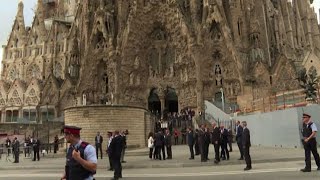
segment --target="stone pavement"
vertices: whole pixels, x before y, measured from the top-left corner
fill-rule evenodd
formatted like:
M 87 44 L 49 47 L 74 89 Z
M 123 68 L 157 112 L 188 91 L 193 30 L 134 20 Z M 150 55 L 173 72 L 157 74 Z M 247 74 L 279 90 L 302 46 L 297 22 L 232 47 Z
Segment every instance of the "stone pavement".
M 172 160 L 159 161 L 161 160 L 150 160 L 148 156 L 148 149 L 146 148 L 143 149 L 129 150 L 126 153 L 125 160 L 128 162 L 123 164 L 123 169 L 155 168 L 172 168 L 187 167 L 210 166 L 216 166 L 213 162 L 213 145 L 210 145 L 209 151 L 209 157 L 210 161 L 206 162 L 200 162 L 200 156 L 196 156 L 194 160 L 189 160 L 189 149 L 187 145 L 181 145 L 177 146 L 172 146 L 173 156 Z M 304 150 L 299 148 L 296 149 L 292 148 L 285 148 L 259 147 L 255 146 L 251 148 L 251 155 L 253 164 L 259 163 L 276 162 L 299 161 L 304 162 Z M 39 162 L 37 161 L 33 162 L 30 158 L 21 158 L 19 164 L 7 162 L 4 156 L 0 161 L 0 170 L 30 169 L 59 169 L 63 170 L 65 162 L 65 158 L 61 155 L 53 158 L 50 154 L 49 157 L 41 158 Z M 236 144 L 233 144 L 234 151 L 230 153 L 230 160 L 221 162 L 220 165 L 230 165 L 243 164 L 246 162 L 237 160 L 240 156 Z M 104 155 L 104 159 L 98 159 L 98 169 L 106 169 L 109 163 L 107 156 Z

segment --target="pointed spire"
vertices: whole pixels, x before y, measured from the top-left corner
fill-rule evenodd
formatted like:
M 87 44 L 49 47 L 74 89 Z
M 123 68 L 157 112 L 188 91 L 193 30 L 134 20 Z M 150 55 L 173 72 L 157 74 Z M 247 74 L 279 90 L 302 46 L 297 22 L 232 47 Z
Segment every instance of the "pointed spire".
M 18 22 L 19 29 L 22 33 L 23 30 L 25 30 L 24 13 L 23 11 L 24 9 L 24 5 L 22 0 L 20 0 L 18 5 L 18 9 L 16 17 L 17 24 Z

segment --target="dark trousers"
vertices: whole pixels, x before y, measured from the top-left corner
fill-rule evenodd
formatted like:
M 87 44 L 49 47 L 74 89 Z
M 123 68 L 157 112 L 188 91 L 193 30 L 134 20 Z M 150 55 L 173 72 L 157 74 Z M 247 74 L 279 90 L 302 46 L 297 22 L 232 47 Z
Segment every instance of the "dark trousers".
M 200 154 L 200 150 L 199 145 L 198 143 L 195 143 L 195 155 L 199 155 Z
M 200 146 L 199 150 L 200 148 L 201 161 L 206 161 L 205 154 L 205 148 L 206 150 L 204 143 L 198 145 L 200 145 L 199 148 Z
M 205 143 L 204 150 L 204 159 L 207 160 L 208 160 L 209 147 L 209 143 Z
M 174 137 L 175 145 L 179 144 L 178 143 L 178 137 Z
M 232 146 L 232 140 L 229 140 L 228 144 L 229 146 L 229 152 L 233 151 Z
M 112 164 L 112 160 L 110 156 L 111 155 L 108 155 L 109 159 L 109 170 L 113 170 L 114 169 Z
M 167 156 L 168 159 L 172 159 L 172 151 L 171 146 L 166 146 Z
M 155 159 L 157 159 L 161 160 L 161 146 L 155 146 L 155 150 L 154 155 L 155 155 Z
M 116 158 L 118 159 L 112 159 L 112 163 L 114 170 L 114 178 L 116 179 L 120 179 L 118 178 L 122 177 L 122 166 L 120 160 L 121 162 L 120 158 Z
M 27 154 L 29 158 L 30 154 L 30 148 L 31 147 L 27 146 L 24 148 L 24 153 L 26 158 L 27 156 Z
M 229 159 L 229 152 L 227 147 L 228 143 L 226 142 L 222 142 L 221 145 L 221 157 L 224 159 Z
M 247 167 L 251 168 L 252 167 L 251 164 L 250 147 L 248 146 L 244 146 L 243 149 L 243 153 Z
M 33 161 L 36 161 L 37 158 L 38 162 L 40 160 L 40 156 L 39 149 L 34 149 L 34 154 Z
M 219 152 L 220 146 L 219 144 L 213 144 L 214 146 L 215 156 L 215 160 L 219 162 L 220 160 L 220 156 Z
M 243 151 L 242 143 L 241 142 L 237 142 L 238 147 L 240 152 L 240 157 L 242 160 L 244 156 Z
M 98 153 L 99 155 L 98 151 L 100 150 L 101 160 L 103 156 L 102 151 L 102 145 L 99 143 L 97 143 L 96 146 L 96 156 L 98 160 Z
M 311 151 L 313 155 L 316 163 L 319 168 L 320 166 L 320 162 L 319 155 L 317 151 L 317 143 L 315 138 L 313 138 L 308 141 L 310 142 L 304 143 L 305 155 L 305 165 L 306 163 L 305 169 L 307 169 L 311 170 Z
M 149 158 L 152 159 L 153 149 L 154 148 L 149 148 Z
M 19 151 L 13 151 L 14 155 L 15 162 L 14 160 L 14 162 L 18 163 L 19 161 Z
M 166 158 L 165 151 L 165 147 L 164 144 L 161 148 L 162 153 L 163 157 L 163 160 L 167 159 Z
M 193 145 L 189 145 L 190 154 L 190 158 L 194 159 L 194 152 Z
M 56 143 L 54 145 L 54 153 L 57 153 L 59 145 L 60 144 Z

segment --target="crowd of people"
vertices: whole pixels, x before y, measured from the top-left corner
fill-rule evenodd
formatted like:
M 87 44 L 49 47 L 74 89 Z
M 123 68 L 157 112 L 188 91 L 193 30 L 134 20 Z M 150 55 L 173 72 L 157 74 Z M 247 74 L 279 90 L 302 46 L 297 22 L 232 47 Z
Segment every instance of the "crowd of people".
M 200 155 L 201 159 L 201 162 L 205 162 L 208 160 L 208 156 L 210 144 L 213 144 L 215 153 L 215 158 L 214 162 L 218 163 L 222 160 L 229 160 L 230 156 L 229 152 L 232 152 L 233 131 L 229 126 L 228 130 L 222 123 L 219 127 L 216 123 L 212 123 L 212 129 L 205 125 L 201 125 L 199 129 L 193 130 L 191 126 L 181 133 L 181 144 L 185 143 L 189 146 L 190 154 L 190 160 L 194 159 L 195 155 Z M 165 132 L 161 129 L 154 134 L 150 131 L 148 138 L 149 158 L 152 159 L 159 160 L 172 159 L 172 137 L 169 129 L 165 129 Z M 240 156 L 239 160 L 245 159 L 247 166 L 244 170 L 251 170 L 251 160 L 249 152 L 249 147 L 251 146 L 250 139 L 250 134 L 245 122 L 239 123 L 241 122 L 237 121 L 236 126 L 234 130 L 236 135 L 236 139 L 240 152 Z M 179 137 L 180 133 L 176 128 L 173 133 L 175 144 L 177 144 Z

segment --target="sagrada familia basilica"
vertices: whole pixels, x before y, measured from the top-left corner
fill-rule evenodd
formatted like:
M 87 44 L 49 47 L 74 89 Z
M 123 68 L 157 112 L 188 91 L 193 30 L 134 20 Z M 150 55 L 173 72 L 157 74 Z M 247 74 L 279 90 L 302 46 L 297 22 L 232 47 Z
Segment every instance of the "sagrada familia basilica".
M 186 106 L 201 111 L 205 100 L 211 100 L 219 96 L 222 90 L 227 101 L 244 107 L 250 101 L 268 96 L 273 92 L 300 89 L 295 76 L 300 69 L 305 68 L 309 71 L 320 71 L 320 40 L 319 27 L 315 11 L 311 6 L 312 0 L 140 0 L 38 0 L 34 18 L 31 27 L 25 25 L 23 12 L 24 6 L 22 0 L 18 5 L 17 12 L 7 44 L 3 46 L 3 56 L 0 86 L 0 99 L 1 123 L 10 123 L 28 120 L 35 121 L 49 115 L 53 118 L 63 117 L 63 111 L 66 107 L 83 105 L 104 104 L 118 104 L 141 107 L 154 111 L 177 111 Z

